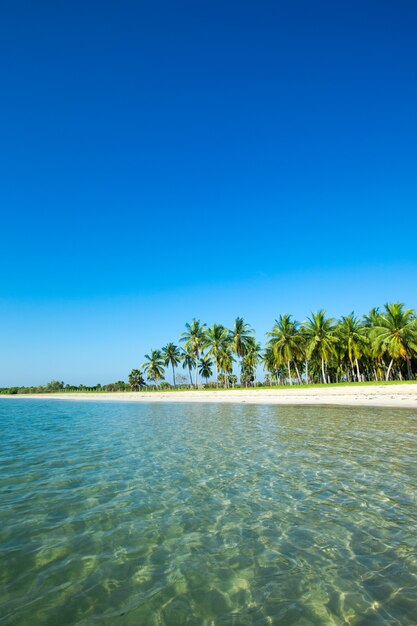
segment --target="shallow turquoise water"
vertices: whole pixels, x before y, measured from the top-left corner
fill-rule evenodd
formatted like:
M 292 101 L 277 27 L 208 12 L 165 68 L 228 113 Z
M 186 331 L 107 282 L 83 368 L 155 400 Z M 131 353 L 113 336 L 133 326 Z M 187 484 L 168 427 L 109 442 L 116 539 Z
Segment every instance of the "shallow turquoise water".
M 417 623 L 417 415 L 411 410 L 221 405 L 91 403 L 0 398 L 0 618 L 5 625 L 183 625 L 351 624 L 360 625 L 400 624 L 404 626 Z

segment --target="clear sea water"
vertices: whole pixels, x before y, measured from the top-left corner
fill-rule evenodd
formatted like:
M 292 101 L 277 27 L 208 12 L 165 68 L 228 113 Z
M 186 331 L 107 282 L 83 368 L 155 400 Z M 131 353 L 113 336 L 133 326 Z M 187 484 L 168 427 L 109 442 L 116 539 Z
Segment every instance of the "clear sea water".
M 417 414 L 411 410 L 194 404 L 142 404 L 0 399 L 0 620 L 3 625 L 32 626 L 242 625 L 416 625 L 417 617 Z

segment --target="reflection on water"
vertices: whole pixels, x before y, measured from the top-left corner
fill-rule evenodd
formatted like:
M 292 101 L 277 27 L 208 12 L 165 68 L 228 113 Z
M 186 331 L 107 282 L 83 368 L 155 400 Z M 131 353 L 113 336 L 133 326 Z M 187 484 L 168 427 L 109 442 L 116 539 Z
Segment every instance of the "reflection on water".
M 2 557 L 0 572 L 0 615 L 5 625 L 175 625 L 346 625 L 417 624 L 417 541 L 416 537 L 417 415 L 411 410 L 269 406 L 94 403 L 2 399 L 0 403 L 0 546 Z

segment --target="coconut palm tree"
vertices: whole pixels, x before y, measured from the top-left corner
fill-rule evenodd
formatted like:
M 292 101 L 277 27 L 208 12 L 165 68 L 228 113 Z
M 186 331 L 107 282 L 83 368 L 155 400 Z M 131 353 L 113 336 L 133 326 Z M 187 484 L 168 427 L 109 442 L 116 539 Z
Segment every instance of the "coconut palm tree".
M 373 362 L 373 374 L 376 382 L 385 376 L 386 369 L 383 358 L 383 349 L 374 341 L 373 332 L 373 328 L 379 325 L 379 319 L 381 315 L 379 307 L 374 307 L 368 312 L 370 313 L 364 316 L 364 324 L 368 339 L 368 345 L 364 352 L 369 362 Z
M 222 374 L 222 379 L 224 380 L 227 387 L 229 386 L 229 377 L 233 372 L 233 364 L 234 360 L 232 352 L 230 346 L 225 346 L 219 354 L 218 359 L 219 368 Z
M 229 337 L 233 353 L 240 359 L 240 365 L 242 371 L 242 360 L 248 351 L 250 344 L 250 340 L 254 332 L 248 323 L 245 323 L 243 317 L 236 317 L 233 329 L 229 332 Z
M 142 373 L 141 370 L 137 369 L 132 369 L 131 373 L 130 373 L 128 378 L 129 384 L 133 390 L 137 391 L 147 384 L 146 383 Z
M 262 358 L 263 365 L 265 370 L 270 374 L 270 378 L 271 382 L 275 379 L 278 383 L 278 369 L 275 355 L 273 349 L 270 345 L 267 345 L 263 353 Z
M 408 309 L 404 310 L 404 304 L 398 303 L 385 304 L 385 311 L 376 319 L 375 324 L 371 329 L 371 335 L 377 347 L 391 359 L 386 374 L 386 380 L 389 380 L 390 373 L 394 360 L 401 359 L 406 360 L 407 370 L 407 378 L 412 380 L 413 376 L 411 362 L 411 358 L 417 354 L 417 321 L 415 313 L 412 309 Z
M 357 316 L 353 313 L 342 317 L 336 328 L 336 333 L 339 340 L 339 348 L 342 355 L 347 355 L 351 369 L 356 365 L 357 380 L 361 382 L 361 376 L 358 359 L 361 358 L 368 343 L 368 339 L 366 329 L 364 325 Z
M 146 361 L 142 364 L 142 366 L 147 375 L 148 379 L 152 381 L 156 384 L 161 380 L 163 380 L 165 371 L 164 366 L 164 360 L 162 354 L 160 350 L 152 350 L 150 354 L 151 355 L 145 354 Z
M 175 369 L 179 364 L 181 360 L 181 351 L 174 343 L 170 342 L 166 346 L 162 348 L 162 355 L 164 359 L 164 365 L 167 366 L 171 365 L 172 367 L 173 379 L 173 383 L 176 387 Z
M 241 359 L 246 354 L 250 344 L 250 339 L 253 334 L 253 330 L 248 323 L 245 323 L 243 317 L 236 317 L 234 327 L 230 332 L 230 336 L 232 348 L 233 352 Z
M 325 368 L 331 356 L 335 355 L 335 343 L 337 343 L 337 338 L 335 337 L 333 319 L 326 318 L 324 309 L 312 314 L 311 318 L 307 318 L 303 325 L 304 331 L 304 335 L 306 342 L 306 350 L 308 359 L 314 358 L 321 362 L 321 370 L 323 383 L 327 383 L 326 373 Z
M 200 358 L 199 365 L 199 372 L 201 376 L 205 379 L 207 384 L 208 379 L 212 376 L 212 374 L 213 360 L 211 359 L 209 355 L 204 355 Z
M 214 325 L 206 330 L 206 347 L 208 347 L 208 354 L 213 356 L 215 361 L 215 367 L 216 385 L 218 386 L 219 358 L 220 353 L 227 345 L 229 341 L 229 331 L 224 326 L 217 324 L 212 324 Z
M 292 385 L 291 366 L 291 362 L 294 362 L 299 384 L 302 382 L 297 365 L 296 359 L 301 357 L 302 353 L 302 348 L 303 338 L 299 331 L 299 323 L 291 320 L 292 316 L 287 314 L 283 314 L 277 319 L 271 332 L 267 333 L 267 336 L 270 337 L 269 344 L 272 348 L 278 364 L 284 363 L 287 365 L 290 385 Z
M 256 368 L 258 364 L 261 359 L 261 344 L 251 337 L 248 349 L 246 354 L 242 360 L 242 377 L 244 381 L 246 387 L 248 383 L 253 382 L 254 385 L 256 381 Z
M 191 375 L 192 370 L 196 366 L 194 353 L 192 351 L 188 350 L 183 350 L 181 354 L 181 358 L 183 365 L 183 369 L 184 369 L 188 368 L 190 379 L 190 383 L 191 387 L 193 385 L 192 374 Z
M 200 355 L 206 344 L 206 337 L 205 332 L 206 324 L 201 324 L 200 320 L 193 319 L 190 325 L 188 322 L 186 325 L 186 331 L 183 332 L 181 336 L 181 341 L 185 343 L 186 349 L 191 351 L 194 355 L 195 363 L 195 386 L 198 387 L 198 367 Z

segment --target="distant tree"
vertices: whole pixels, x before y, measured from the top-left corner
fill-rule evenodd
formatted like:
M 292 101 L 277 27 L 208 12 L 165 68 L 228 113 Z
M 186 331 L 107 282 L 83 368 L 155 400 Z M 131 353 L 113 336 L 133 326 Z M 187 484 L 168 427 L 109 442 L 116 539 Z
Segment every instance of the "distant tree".
M 390 358 L 390 361 L 386 375 L 388 381 L 394 360 L 399 359 L 405 360 L 407 368 L 407 378 L 412 380 L 413 376 L 411 361 L 412 356 L 417 353 L 417 321 L 415 313 L 412 309 L 408 309 L 404 310 L 404 305 L 400 303 L 386 303 L 384 313 L 376 317 L 375 324 L 371 331 L 371 336 L 378 348 Z
M 181 360 L 181 352 L 179 348 L 175 344 L 171 342 L 166 345 L 166 346 L 162 348 L 162 354 L 164 361 L 164 365 L 167 366 L 171 365 L 172 367 L 173 379 L 173 383 L 176 387 L 175 369 L 179 364 Z
M 65 385 L 63 381 L 53 381 L 55 380 L 48 382 L 44 389 L 44 391 L 48 393 L 51 392 L 56 392 L 64 390 Z
M 357 380 L 361 382 L 361 375 L 359 365 L 359 360 L 363 354 L 368 342 L 366 328 L 360 320 L 352 313 L 347 316 L 343 316 L 336 327 L 336 332 L 339 342 L 338 350 L 342 357 L 346 356 L 349 362 L 351 371 L 355 364 L 356 370 Z
M 191 371 L 194 369 L 196 365 L 195 361 L 194 354 L 190 349 L 187 349 L 182 351 L 181 356 L 182 363 L 183 365 L 183 369 L 189 368 L 188 369 L 190 380 L 190 384 L 192 387 L 193 383 Z
M 246 386 L 251 384 L 255 384 L 256 378 L 256 369 L 258 364 L 261 359 L 261 344 L 251 337 L 248 349 L 246 354 L 242 360 L 242 369 L 241 382 Z
M 198 387 L 198 375 L 199 367 L 198 369 L 200 355 L 206 344 L 206 337 L 205 332 L 206 324 L 201 324 L 200 320 L 193 319 L 190 325 L 188 322 L 186 325 L 186 331 L 183 332 L 181 336 L 181 341 L 185 343 L 186 350 L 194 355 L 195 365 L 195 386 Z
M 292 315 L 284 314 L 277 319 L 271 332 L 267 333 L 267 336 L 270 337 L 269 342 L 275 357 L 276 367 L 284 364 L 288 367 L 288 376 L 290 385 L 292 385 L 291 362 L 294 362 L 298 381 L 301 385 L 301 377 L 297 365 L 297 359 L 301 359 L 303 338 L 298 329 L 299 325 L 298 322 L 292 320 Z
M 226 349 L 230 340 L 229 331 L 224 326 L 217 324 L 212 324 L 214 325 L 206 330 L 206 342 L 209 349 L 208 354 L 213 356 L 215 361 L 215 368 L 216 386 L 218 386 L 219 358 L 222 350 Z
M 205 379 L 207 384 L 208 379 L 212 376 L 213 371 L 212 373 L 213 362 L 209 355 L 205 355 L 200 358 L 199 367 L 199 372 L 201 376 Z
M 326 318 L 326 313 L 323 309 L 311 315 L 303 325 L 303 333 L 306 340 L 307 357 L 317 359 L 321 364 L 322 377 L 323 383 L 327 383 L 326 368 L 327 363 L 331 357 L 336 353 L 335 346 L 337 342 L 333 320 L 330 318 Z
M 230 376 L 233 372 L 233 364 L 234 360 L 232 352 L 230 347 L 228 346 L 222 349 L 218 357 L 219 368 L 222 375 L 219 375 L 219 380 L 224 386 L 229 387 L 230 380 Z
M 250 347 L 250 343 L 254 331 L 253 330 L 248 323 L 246 323 L 242 317 L 237 317 L 235 320 L 234 326 L 229 335 L 232 351 L 240 360 L 241 371 L 243 365 L 242 360 L 246 355 Z
M 140 369 L 132 369 L 131 373 L 130 373 L 128 378 L 129 384 L 132 389 L 136 391 L 139 390 L 146 385 L 146 383 L 143 374 Z
M 149 356 L 147 353 L 145 356 L 146 361 L 142 365 L 148 379 L 152 381 L 156 384 L 160 381 L 164 379 L 164 360 L 162 354 L 160 350 L 152 350 Z

